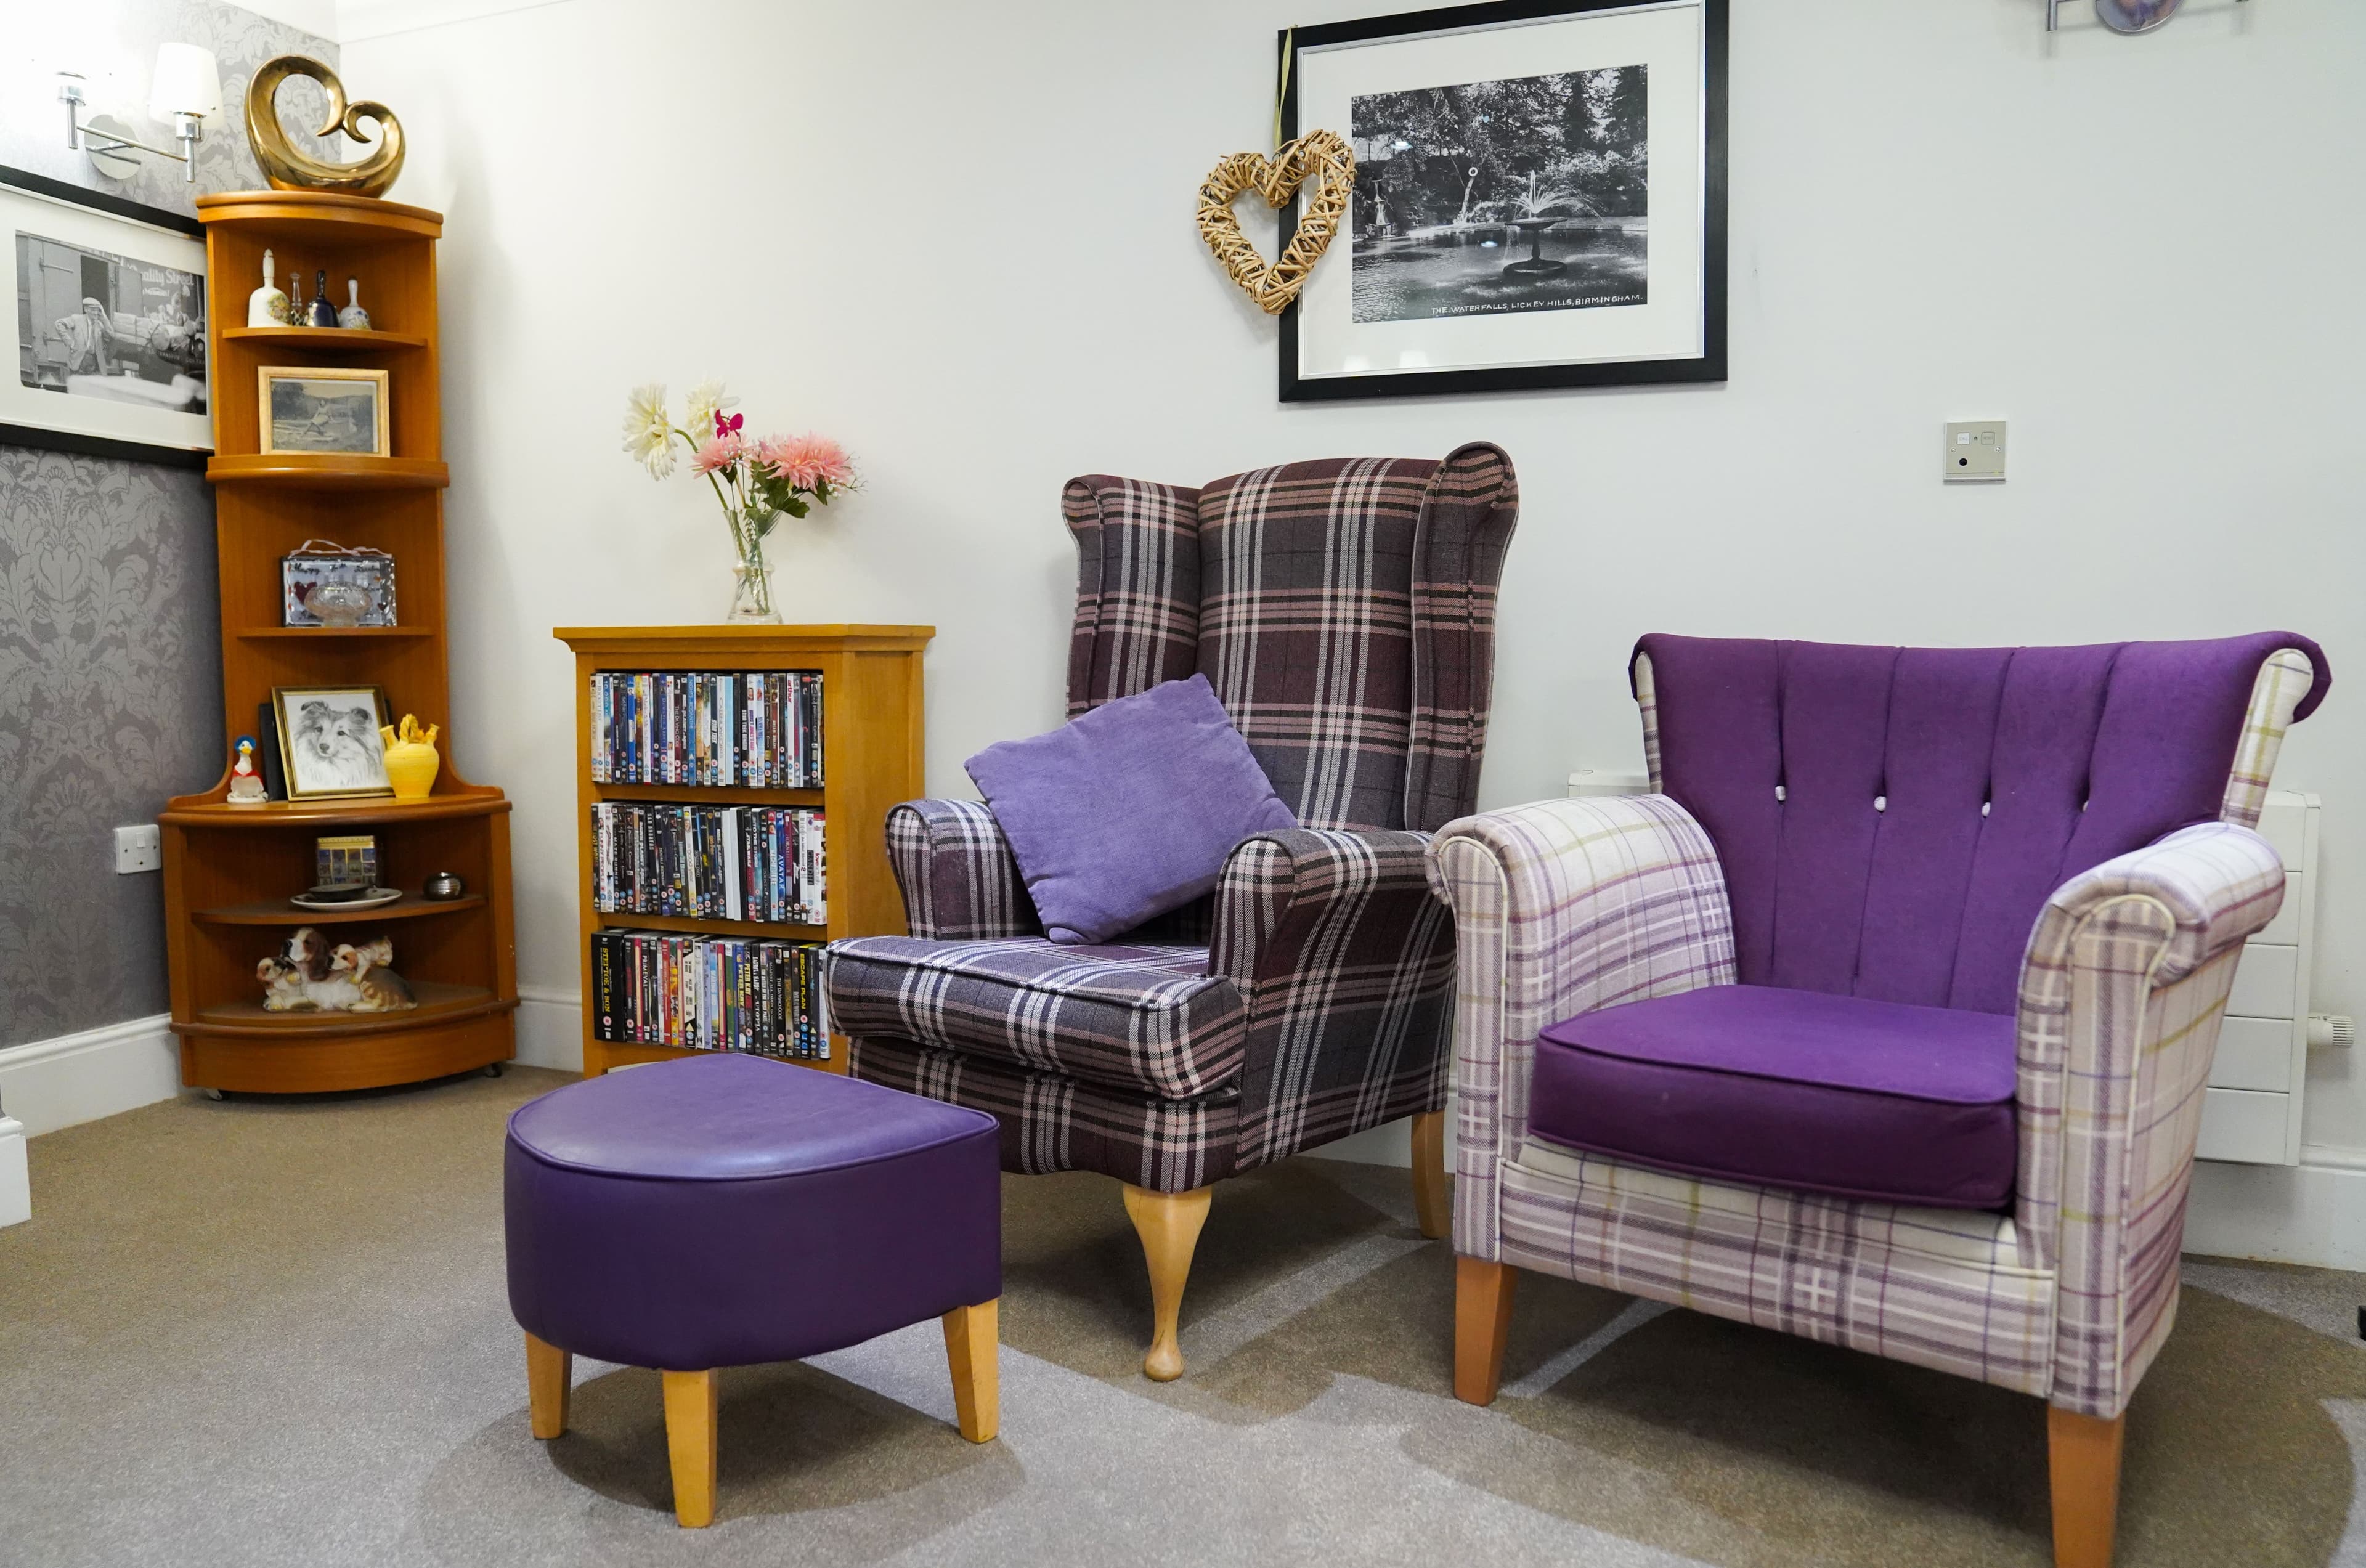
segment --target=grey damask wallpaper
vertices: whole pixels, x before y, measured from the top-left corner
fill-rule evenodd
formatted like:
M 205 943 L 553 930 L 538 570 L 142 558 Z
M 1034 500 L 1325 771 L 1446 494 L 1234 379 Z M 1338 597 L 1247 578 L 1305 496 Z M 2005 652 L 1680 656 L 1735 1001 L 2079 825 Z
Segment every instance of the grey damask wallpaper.
M 0 446 L 0 1048 L 158 1012 L 167 1007 L 159 876 L 114 874 L 112 829 L 152 820 L 169 796 L 211 784 L 222 765 L 214 506 L 209 486 L 194 471 Z M 334 45 L 232 6 L 204 0 L 80 0 L 43 10 L 62 22 L 35 49 L 91 76 L 112 71 L 124 103 L 143 104 L 157 42 L 197 42 L 217 53 L 228 113 L 200 145 L 197 181 L 185 184 L 177 164 L 152 164 L 129 182 L 105 181 L 64 144 L 63 109 L 51 99 L 0 103 L 0 162 L 187 212 L 192 193 L 260 186 L 238 112 L 252 71 L 274 54 L 297 51 L 336 64 Z M 317 89 L 298 81 L 282 95 L 283 119 L 319 114 Z

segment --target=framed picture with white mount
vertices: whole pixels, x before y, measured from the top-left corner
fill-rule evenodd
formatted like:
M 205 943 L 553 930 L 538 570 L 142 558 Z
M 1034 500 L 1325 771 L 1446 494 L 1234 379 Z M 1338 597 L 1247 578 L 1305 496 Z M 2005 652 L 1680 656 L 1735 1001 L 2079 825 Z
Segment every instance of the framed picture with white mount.
M 1282 138 L 1320 128 L 1348 135 L 1357 164 L 1344 265 L 1317 266 L 1280 320 L 1279 400 L 1292 401 L 1726 379 L 1728 0 L 1493 0 L 1289 30 L 1280 35 Z

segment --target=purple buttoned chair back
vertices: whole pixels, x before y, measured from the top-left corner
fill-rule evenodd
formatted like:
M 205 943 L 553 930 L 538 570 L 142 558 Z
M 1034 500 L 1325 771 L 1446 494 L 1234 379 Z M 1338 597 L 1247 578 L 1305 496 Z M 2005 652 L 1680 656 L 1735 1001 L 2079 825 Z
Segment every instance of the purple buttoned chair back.
M 1079 549 L 1080 573 L 1069 671 L 1069 716 L 1167 681 L 1205 674 L 1280 796 L 1307 828 L 1433 830 L 1473 808 L 1490 696 L 1495 593 L 1518 502 L 1512 464 L 1499 447 L 1477 443 L 1436 459 L 1339 459 L 1298 463 L 1232 476 L 1196 490 L 1094 475 L 1069 481 L 1063 508 Z
M 2243 779 L 2237 764 L 2257 684 L 2278 678 L 2280 650 L 2297 650 L 2315 675 L 2292 718 L 2304 717 L 2320 701 L 2329 676 L 2322 650 L 2304 637 L 2272 632 L 2237 638 L 2040 649 L 1939 650 L 1647 635 L 1638 645 L 1633 671 L 1655 785 L 1701 821 L 1718 850 L 1730 903 L 1741 982 L 1996 1013 L 2013 1011 L 2022 955 L 2043 902 L 2069 877 L 2188 825 L 2220 818 L 2255 820 L 2261 781 Z

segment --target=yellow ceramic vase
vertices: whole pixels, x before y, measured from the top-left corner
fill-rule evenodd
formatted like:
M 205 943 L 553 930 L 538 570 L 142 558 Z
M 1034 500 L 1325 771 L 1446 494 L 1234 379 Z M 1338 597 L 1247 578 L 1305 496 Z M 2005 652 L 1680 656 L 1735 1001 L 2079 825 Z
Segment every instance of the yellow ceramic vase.
M 434 746 L 440 727 L 420 725 L 414 715 L 404 715 L 398 728 L 381 726 L 385 767 L 395 796 L 405 801 L 427 798 L 440 768 L 440 756 Z

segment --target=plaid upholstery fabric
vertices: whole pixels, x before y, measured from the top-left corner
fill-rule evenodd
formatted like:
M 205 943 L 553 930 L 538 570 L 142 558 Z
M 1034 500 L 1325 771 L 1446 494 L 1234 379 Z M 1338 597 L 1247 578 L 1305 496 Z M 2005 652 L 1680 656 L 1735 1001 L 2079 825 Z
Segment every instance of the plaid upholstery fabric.
M 1241 1097 L 1237 1082 L 1203 1097 L 1182 1100 L 1138 1095 L 1056 1073 L 1036 1073 L 986 1057 L 936 1050 L 889 1037 L 858 1037 L 851 1042 L 851 1067 L 858 1077 L 919 1095 L 986 1111 L 1001 1122 L 1001 1159 L 1005 1170 L 1031 1174 L 1088 1169 L 1154 1190 L 1184 1192 L 1232 1175 Z
M 1502 1259 L 1510 1263 L 2043 1396 L 2052 1385 L 2056 1297 L 2053 1275 L 2023 1264 L 2013 1218 L 1981 1212 L 1908 1208 L 1697 1180 L 1530 1141 L 1503 1173 Z
M 1449 823 L 1432 846 L 1431 877 L 1436 892 L 1454 909 L 1460 956 L 1453 1026 L 1458 1097 L 1454 1235 L 1457 1252 L 1490 1261 L 1499 1258 L 1503 1169 L 1527 1140 L 1529 1085 L 1537 1036 L 1546 1026 L 1581 1012 L 1733 981 L 1734 961 L 1729 910 L 1715 851 L 1698 824 L 1666 796 L 1547 800 Z
M 1202 597 L 1197 490 L 1093 475 L 1071 479 L 1063 491 L 1063 511 L 1079 554 L 1079 581 L 1071 643 L 1067 712 L 1071 718 L 1104 702 L 1191 674 L 1196 668 Z
M 1212 971 L 1229 976 L 1246 997 L 1248 1021 L 1238 1168 L 1250 1168 L 1399 1117 L 1442 1108 L 1446 1096 L 1448 1021 L 1453 978 L 1453 924 L 1427 888 L 1427 835 L 1301 829 L 1253 837 L 1233 851 L 1218 886 Z
M 1223 976 L 1210 975 L 1206 948 L 1055 944 L 1042 937 L 989 942 L 939 942 L 875 936 L 840 941 L 827 951 L 828 1005 L 836 1028 L 853 1037 L 890 1036 L 934 1047 L 998 1057 L 1040 1073 L 1061 1073 L 1177 1100 L 1203 1095 L 1229 1082 L 1243 1064 L 1245 1010 L 1240 990 Z
M 903 898 L 907 931 L 914 938 L 962 942 L 1042 935 L 1042 926 L 1000 826 L 983 802 L 926 799 L 899 804 L 889 811 L 885 829 L 890 862 Z
M 1412 706 L 1403 826 L 1429 833 L 1472 808 L 1491 701 L 1495 601 L 1505 553 L 1518 510 L 1516 482 L 1507 456 L 1492 445 L 1472 443 L 1448 455 L 1434 475 L 1416 538 L 1412 583 Z
M 2057 1404 L 2103 1417 L 2120 1412 L 2173 1323 L 2184 1208 L 2206 1086 L 2225 1003 L 2245 939 L 2274 918 L 2284 893 L 2284 871 L 2272 848 L 2249 829 L 2218 822 L 2184 829 L 2077 876 L 2049 899 L 2031 940 L 2018 1009 L 2019 1212 L 2026 1262 L 2059 1276 L 2060 1316 L 2050 1398 Z
M 2307 656 L 2295 649 L 2281 649 L 2263 663 L 2253 691 L 2228 784 L 2221 820 L 2256 828 L 2285 733 L 2294 720 L 2298 707 L 2316 683 L 2315 671 Z

